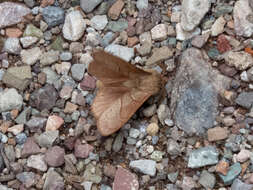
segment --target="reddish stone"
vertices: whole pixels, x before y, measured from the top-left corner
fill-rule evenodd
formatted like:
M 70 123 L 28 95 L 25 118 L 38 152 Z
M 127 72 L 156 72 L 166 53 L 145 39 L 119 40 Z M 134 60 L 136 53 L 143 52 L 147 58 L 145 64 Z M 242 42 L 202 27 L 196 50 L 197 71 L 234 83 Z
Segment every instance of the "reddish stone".
M 43 8 L 47 6 L 52 5 L 54 4 L 55 0 L 42 0 L 41 3 L 41 7 L 43 7 Z
M 72 113 L 77 110 L 78 106 L 70 102 L 67 102 L 65 106 L 64 113 Z
M 60 128 L 61 126 L 64 122 L 64 120 L 60 117 L 56 115 L 52 115 L 51 117 L 50 115 L 47 121 L 46 127 L 46 131 L 54 131 Z
M 81 89 L 84 90 L 92 90 L 96 88 L 96 79 L 89 75 L 86 75 L 80 84 Z
M 58 167 L 64 164 L 64 160 L 65 150 L 62 148 L 58 146 L 55 146 L 47 150 L 47 152 L 45 154 L 45 160 L 48 165 L 54 167 Z
M 225 35 L 220 35 L 217 40 L 217 48 L 221 54 L 222 53 L 223 53 L 232 49 L 230 45 L 228 40 Z
M 40 149 L 38 145 L 35 143 L 33 138 L 28 138 L 25 143 L 22 150 L 21 154 L 22 158 L 28 157 L 28 156 L 40 153 Z
M 67 139 L 66 139 L 64 143 L 65 147 L 69 150 L 73 150 L 75 145 L 75 139 L 76 141 L 75 137 L 71 137 Z
M 86 158 L 90 155 L 88 154 L 94 150 L 94 147 L 88 144 L 81 144 L 81 143 L 78 139 L 75 144 L 75 145 L 74 149 L 75 147 L 74 153 L 77 158 Z
M 223 175 L 227 175 L 227 173 L 229 169 L 229 163 L 223 160 L 221 160 L 216 166 L 216 172 L 221 173 Z
M 139 185 L 137 176 L 136 175 L 121 167 L 118 167 L 117 171 L 116 172 L 113 184 L 113 190 L 137 190 L 139 189 Z
M 9 37 L 18 38 L 22 35 L 22 31 L 20 29 L 16 28 L 7 28 L 6 31 L 6 35 Z
M 220 72 L 227 76 L 231 77 L 235 75 L 237 72 L 237 70 L 233 67 L 228 66 L 227 64 L 222 64 L 218 67 L 220 71 Z

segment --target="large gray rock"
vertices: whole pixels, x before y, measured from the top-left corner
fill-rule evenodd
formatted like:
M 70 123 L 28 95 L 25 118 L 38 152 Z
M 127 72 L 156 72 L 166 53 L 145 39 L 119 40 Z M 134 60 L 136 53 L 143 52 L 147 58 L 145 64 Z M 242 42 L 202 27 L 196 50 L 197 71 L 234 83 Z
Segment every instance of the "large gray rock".
M 186 132 L 189 135 L 198 134 L 196 135 L 201 135 L 205 133 L 206 129 L 213 127 L 217 113 L 218 103 L 218 93 L 221 92 L 222 93 L 225 89 L 229 87 L 230 79 L 220 74 L 216 71 L 212 69 L 208 62 L 204 59 L 201 51 L 194 48 L 190 48 L 183 53 L 181 60 L 181 64 L 179 68 L 175 78 L 171 96 L 171 103 L 170 108 L 175 121 L 176 125 Z
M 23 99 L 21 95 L 18 93 L 16 89 L 13 88 L 0 92 L 0 113 L 3 112 L 8 111 L 14 109 L 20 109 L 23 103 Z
M 130 164 L 130 168 L 136 169 L 137 170 L 144 174 L 150 175 L 151 176 L 155 176 L 156 172 L 156 162 L 152 160 L 134 160 L 136 161 L 131 161 Z
M 236 34 L 240 36 L 249 37 L 253 34 L 253 30 L 252 13 L 253 13 L 251 8 L 249 5 L 249 1 L 247 0 L 238 0 L 240 1 L 236 1 L 234 8 L 233 14 L 234 20 L 234 26 Z
M 210 8 L 211 4 L 209 0 L 183 0 L 182 5 L 182 9 L 181 24 L 182 28 L 186 31 L 191 31 L 197 26 L 208 11 Z

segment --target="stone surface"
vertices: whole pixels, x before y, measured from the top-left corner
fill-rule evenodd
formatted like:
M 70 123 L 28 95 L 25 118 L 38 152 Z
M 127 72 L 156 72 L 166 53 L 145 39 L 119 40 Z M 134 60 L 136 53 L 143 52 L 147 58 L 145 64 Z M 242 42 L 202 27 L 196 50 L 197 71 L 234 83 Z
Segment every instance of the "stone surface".
M 184 31 L 181 25 L 181 23 L 177 23 L 179 24 L 176 24 L 176 39 L 182 41 L 189 39 L 191 39 L 191 38 L 200 34 L 200 30 L 201 29 L 197 28 L 192 31 Z
M 47 131 L 38 136 L 36 140 L 37 140 L 38 144 L 42 147 L 47 147 L 47 148 L 51 147 L 54 142 L 55 142 L 59 135 L 59 131 L 57 130 L 55 131 Z
M 226 24 L 226 20 L 222 17 L 224 16 L 222 16 L 220 17 L 216 20 L 212 26 L 211 31 L 211 35 L 213 36 L 217 36 L 223 32 L 225 24 Z
M 118 167 L 116 172 L 113 184 L 113 189 L 116 190 L 118 189 L 123 190 L 138 190 L 139 188 L 139 184 L 138 179 L 136 175 L 121 167 Z
M 214 175 L 205 170 L 203 171 L 202 171 L 199 181 L 200 184 L 207 189 L 209 188 L 212 189 L 214 188 L 216 181 L 216 179 Z
M 32 172 L 21 172 L 23 173 L 18 173 L 16 177 L 17 177 L 18 180 L 24 184 L 26 188 L 31 188 L 31 186 L 33 186 L 36 182 L 35 174 Z M 8 189 L 5 190 L 12 190 L 8 188 Z
M 50 65 L 56 62 L 57 60 L 58 62 L 59 57 L 59 53 L 58 51 L 50 50 L 51 51 L 44 52 L 40 57 L 40 61 L 41 67 Z
M 28 157 L 27 162 L 27 166 L 44 172 L 47 171 L 47 165 L 44 160 L 44 155 L 40 154 L 41 155 L 30 155 L 32 156 Z
M 90 155 L 88 154 L 94 150 L 94 147 L 88 144 L 82 144 L 78 142 L 77 143 L 76 141 L 75 145 L 74 149 L 75 147 L 74 153 L 77 158 L 86 158 Z
M 93 1 L 87 0 L 80 0 L 80 5 L 84 12 L 87 13 L 88 13 L 94 10 L 95 7 L 99 5 L 102 1 L 103 0 L 91 0 Z
M 21 48 L 19 41 L 19 39 L 17 38 L 7 38 L 4 43 L 4 45 L 3 50 L 8 53 L 17 55 L 20 54 Z
M 9 110 L 15 109 L 19 109 L 21 108 L 23 103 L 23 99 L 21 95 L 18 93 L 16 89 L 12 88 L 8 89 L 7 89 L 1 92 L 0 93 L 0 112 L 11 111 Z
M 236 163 L 234 164 L 230 167 L 228 172 L 226 176 L 225 176 L 221 174 L 219 174 L 219 175 L 223 181 L 223 182 L 225 185 L 229 185 L 232 184 L 232 183 L 237 176 L 239 176 L 239 173 L 240 175 L 242 169 L 239 163 Z
M 249 1 L 247 0 L 238 0 L 240 1 L 236 1 L 234 7 L 233 12 L 234 24 L 234 28 L 237 35 L 246 37 L 250 37 L 253 33 L 253 23 L 248 19 L 247 19 L 249 15 L 252 15 L 252 10 L 249 5 Z
M 73 64 L 71 68 L 71 73 L 74 80 L 78 81 L 82 80 L 84 76 L 84 72 L 86 67 L 85 64 Z
M 123 46 L 115 44 L 112 44 L 108 46 L 105 49 L 105 51 L 110 53 L 114 55 L 119 57 L 128 62 L 134 57 L 134 49 L 132 48 L 130 48 Z
M 190 48 L 183 53 L 180 66 L 177 72 L 174 85 L 172 90 L 171 99 L 171 103 L 170 108 L 173 114 L 174 119 L 177 126 L 178 126 L 188 134 L 191 135 L 193 134 L 202 135 L 205 133 L 206 129 L 212 128 L 217 114 L 218 102 L 217 96 L 219 92 L 225 91 L 224 89 L 228 88 L 230 80 L 224 76 L 219 74 L 208 65 L 203 58 L 201 51 L 194 48 Z
M 173 50 L 172 50 L 166 46 L 164 46 L 162 47 L 157 49 L 153 51 L 153 53 L 151 57 L 147 60 L 146 65 L 152 65 L 158 63 L 167 59 L 173 56 Z
M 251 184 L 247 184 L 243 182 L 239 179 L 235 179 L 233 182 L 232 187 L 231 185 L 231 190 L 252 190 L 253 189 L 253 185 Z
M 30 81 L 32 78 L 31 67 L 29 66 L 21 66 L 19 67 L 10 67 L 5 73 L 2 80 L 6 85 L 12 87 L 16 88 L 20 90 L 25 90 L 28 85 L 29 85 Z
M 252 107 L 253 103 L 253 92 L 242 92 L 242 94 L 241 92 L 237 98 L 236 98 L 235 102 L 239 105 L 247 109 L 250 109 Z
M 240 70 L 244 70 L 252 66 L 253 66 L 253 59 L 251 55 L 250 54 L 243 51 L 237 52 L 230 51 L 225 55 L 224 59 L 225 57 L 226 64 L 230 65 L 228 66 L 233 66 L 237 69 Z
M 65 186 L 64 184 L 64 180 L 62 176 L 61 178 L 61 175 L 55 171 L 54 170 L 53 168 L 50 168 L 47 173 L 46 176 L 45 182 L 43 188 L 45 190 L 51 189 L 64 190 Z
M 42 9 L 42 15 L 45 21 L 48 25 L 49 27 L 53 27 L 63 23 L 64 21 L 64 10 L 62 8 L 53 6 L 48 6 Z
M 23 5 L 18 3 L 8 2 L 2 2 L 4 3 L 0 3 L 0 28 L 4 28 L 4 27 L 16 24 L 20 22 L 22 22 L 21 21 L 23 17 L 31 12 L 30 9 Z
M 40 153 L 40 149 L 38 145 L 35 143 L 33 138 L 27 138 L 27 139 L 23 147 L 21 154 L 22 157 L 25 158 L 30 156 L 36 154 Z
M 129 168 L 135 169 L 140 172 L 147 175 L 154 176 L 155 176 L 156 172 L 156 162 L 152 160 L 133 160 L 135 161 L 131 161 L 129 165 L 131 167 Z
M 124 6 L 124 1 L 122 0 L 117 0 L 110 8 L 108 12 L 108 16 L 113 20 L 117 20 L 120 14 L 122 9 Z
M 49 116 L 46 124 L 46 131 L 54 131 L 58 129 L 63 125 L 64 121 L 62 118 L 56 115 L 51 115 L 53 116 Z
M 52 167 L 58 167 L 64 164 L 64 160 L 65 150 L 62 148 L 58 146 L 54 146 L 47 150 L 47 152 L 45 154 L 45 161 L 47 164 L 48 165 Z
M 39 47 L 35 47 L 30 49 L 24 50 L 22 50 L 20 54 L 21 56 L 22 62 L 29 65 L 33 65 L 39 60 L 41 55 L 42 55 L 42 53 Z
M 105 15 L 97 15 L 93 17 L 92 16 L 91 22 L 91 26 L 97 30 L 103 30 L 106 26 L 108 22 L 107 16 Z
M 122 18 L 121 18 L 116 21 L 109 21 L 108 26 L 107 24 L 107 29 L 111 30 L 113 32 L 121 32 L 128 28 L 128 23 L 126 19 Z
M 72 11 L 66 15 L 65 21 L 63 26 L 63 30 L 62 30 L 64 38 L 71 41 L 76 41 L 80 39 L 83 35 L 86 27 L 86 25 L 82 16 L 80 12 L 78 11 Z
M 208 129 L 207 133 L 208 137 L 208 141 L 216 141 L 226 139 L 228 136 L 229 131 L 225 128 L 221 127 L 213 127 L 215 128 Z
M 36 37 L 30 36 L 26 36 L 28 37 L 24 37 L 20 38 L 20 42 L 23 48 L 27 48 L 32 45 L 38 41 L 38 38 Z
M 241 163 L 245 162 L 246 161 L 252 156 L 252 152 L 248 150 L 244 149 L 242 149 L 236 156 L 236 160 Z
M 28 36 L 32 37 L 36 37 L 41 39 L 42 37 L 43 39 L 43 33 L 40 29 L 36 27 L 32 24 L 28 24 L 26 27 L 26 28 L 23 34 L 23 37 L 30 37 Z
M 217 149 L 215 147 L 211 146 L 207 146 L 207 147 L 200 148 L 192 151 L 190 154 L 188 162 L 188 167 L 191 168 L 197 168 L 209 165 L 213 165 L 217 163 L 218 163 L 218 157 L 219 153 Z
M 182 4 L 181 23 L 182 28 L 186 31 L 192 31 L 200 22 L 205 15 L 209 10 L 211 5 L 210 1 L 206 0 L 183 0 Z
M 151 30 L 151 35 L 153 40 L 157 41 L 161 41 L 166 39 L 167 37 L 167 25 L 165 24 L 161 24 L 157 25 L 153 28 Z

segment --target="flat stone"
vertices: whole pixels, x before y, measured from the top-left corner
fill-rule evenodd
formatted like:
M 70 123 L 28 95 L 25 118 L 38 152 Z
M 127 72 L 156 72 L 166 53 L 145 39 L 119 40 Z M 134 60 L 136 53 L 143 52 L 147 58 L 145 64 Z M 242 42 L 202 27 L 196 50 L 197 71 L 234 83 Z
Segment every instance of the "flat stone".
M 50 117 L 49 115 L 46 126 L 46 131 L 54 131 L 58 129 L 63 125 L 64 121 L 60 116 L 55 115 L 51 115 Z
M 78 11 L 71 11 L 73 12 L 68 13 L 65 19 L 65 21 L 63 27 L 63 35 L 65 39 L 72 41 L 76 41 L 80 39 L 83 35 L 86 27 L 86 25 L 82 16 L 80 12 Z
M 7 52 L 8 53 L 17 55 L 20 54 L 21 48 L 19 41 L 19 39 L 17 38 L 10 38 L 10 37 L 6 39 L 4 43 L 3 51 Z
M 219 174 L 219 175 L 223 181 L 224 185 L 231 185 L 233 182 L 235 178 L 239 176 L 242 170 L 242 169 L 239 163 L 236 163 L 234 164 L 230 167 L 228 172 L 226 176 L 225 176 L 221 174 Z
M 38 155 L 32 155 L 29 157 L 28 157 L 27 161 L 27 165 L 28 167 L 36 169 L 43 172 L 47 171 L 47 165 L 44 160 L 44 155 L 40 155 L 42 154 Z
M 2 80 L 7 86 L 10 86 L 16 88 L 20 90 L 25 90 L 26 88 L 29 84 L 32 77 L 31 68 L 30 66 L 22 66 L 18 67 L 10 67 L 5 73 Z
M 253 34 L 253 26 L 252 19 L 250 19 L 252 14 L 252 10 L 250 6 L 249 5 L 249 1 L 247 0 L 238 0 L 240 1 L 236 1 L 234 6 L 233 13 L 234 23 L 234 27 L 236 34 L 236 35 L 240 36 L 249 37 Z
M 189 48 L 183 53 L 180 66 L 177 72 L 171 95 L 171 103 L 170 108 L 174 118 L 176 125 L 186 132 L 187 134 L 191 135 L 195 134 L 199 135 L 203 135 L 207 129 L 212 128 L 215 121 L 216 116 L 218 112 L 218 93 L 222 92 L 229 87 L 230 83 L 230 79 L 220 74 L 207 64 L 200 50 L 193 48 Z
M 48 6 L 42 9 L 42 14 L 43 18 L 48 25 L 49 27 L 53 27 L 61 24 L 64 22 L 64 10 L 62 8 L 53 6 Z
M 147 175 L 154 176 L 155 176 L 156 172 L 156 162 L 152 160 L 133 160 L 135 161 L 131 161 L 129 165 L 131 167 L 129 168 L 135 169 L 140 172 Z
M 4 27 L 13 25 L 18 23 L 21 22 L 23 17 L 31 12 L 31 10 L 22 4 L 18 3 L 8 2 L 2 2 L 4 3 L 0 3 L 0 28 L 4 28 Z
M 164 46 L 162 47 L 157 49 L 153 51 L 153 53 L 151 57 L 147 60 L 146 65 L 152 65 L 158 63 L 167 59 L 168 59 L 173 56 L 174 51 L 166 46 Z
M 105 15 L 97 15 L 91 18 L 93 19 L 89 20 L 91 21 L 91 26 L 97 30 L 103 30 L 107 24 L 108 22 L 107 16 Z
M 21 95 L 18 93 L 16 89 L 12 88 L 8 89 L 7 89 L 1 92 L 0 93 L 0 112 L 4 112 L 9 111 L 15 109 L 19 109 L 21 108 L 23 103 L 23 99 Z
M 93 1 L 87 0 L 80 0 L 80 5 L 81 7 L 85 13 L 89 13 L 93 11 L 95 7 L 96 7 L 103 1 L 101 0 L 91 0 Z
M 64 164 L 64 160 L 65 150 L 62 148 L 58 146 L 54 146 L 50 148 L 49 148 L 45 154 L 45 161 L 49 166 L 54 167 L 58 167 Z
M 41 55 L 42 55 L 42 53 L 39 47 L 35 47 L 30 49 L 24 50 L 22 50 L 20 54 L 21 56 L 22 62 L 29 65 L 33 65 L 39 60 Z
M 226 139 L 228 136 L 229 130 L 228 132 L 227 128 L 219 127 L 213 127 L 215 128 L 208 129 L 207 133 L 208 137 L 208 141 L 213 142 L 211 141 L 216 141 Z
M 247 109 L 250 109 L 252 107 L 253 103 L 253 92 L 241 92 L 237 98 L 236 98 L 235 102 L 239 105 Z
M 110 45 L 105 48 L 105 51 L 110 53 L 114 55 L 115 56 L 117 56 L 124 60 L 128 62 L 134 57 L 134 49 L 132 48 L 130 48 L 116 44 L 112 44 Z
M 183 0 L 182 4 L 181 23 L 182 28 L 186 31 L 190 31 L 194 30 L 196 26 L 200 23 L 202 19 L 209 10 L 211 6 L 211 4 L 209 0 Z
M 27 139 L 22 149 L 21 156 L 23 158 L 25 158 L 35 154 L 39 154 L 40 153 L 40 149 L 38 145 L 35 142 L 33 138 L 27 138 Z
M 218 163 L 218 157 L 219 153 L 215 147 L 211 146 L 207 146 L 207 147 L 200 148 L 196 150 L 193 150 L 190 154 L 188 162 L 188 167 L 191 168 L 197 168 L 209 165 L 213 165 L 217 163 Z
M 138 179 L 136 175 L 121 167 L 118 167 L 116 172 L 113 184 L 113 189 L 116 190 L 138 190 L 139 188 L 139 184 Z

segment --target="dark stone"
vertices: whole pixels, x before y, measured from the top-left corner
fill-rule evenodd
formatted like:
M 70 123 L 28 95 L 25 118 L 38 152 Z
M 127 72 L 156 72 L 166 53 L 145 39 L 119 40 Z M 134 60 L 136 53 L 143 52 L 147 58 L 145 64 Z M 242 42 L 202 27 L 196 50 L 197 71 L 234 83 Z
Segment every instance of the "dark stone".
M 45 21 L 48 25 L 49 27 L 53 27 L 61 24 L 64 22 L 64 10 L 62 8 L 53 6 L 48 6 L 44 8 L 43 7 L 42 14 L 42 15 Z
M 250 109 L 252 107 L 253 101 L 253 92 L 243 92 L 241 93 L 240 93 L 238 97 L 236 99 L 236 103 L 241 106 L 247 109 Z

